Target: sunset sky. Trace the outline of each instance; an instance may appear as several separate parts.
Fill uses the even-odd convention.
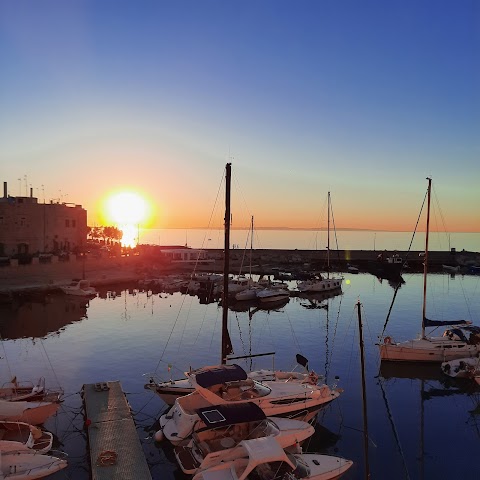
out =
[[[337,227],[397,230],[412,230],[427,186],[425,176],[432,176],[441,214],[449,231],[480,231],[480,3],[476,0],[449,1],[435,0],[338,0],[231,0],[159,1],[134,0],[2,0],[0,4],[0,182],[8,182],[9,195],[24,195],[31,188],[40,201],[54,199],[81,204],[87,209],[90,226],[106,221],[102,211],[111,192],[136,192],[144,197],[152,214],[147,226],[192,228],[209,225],[217,196],[223,196],[221,181],[226,161],[233,163],[232,208],[236,226],[247,225],[252,214],[257,227],[316,227],[330,190]]]

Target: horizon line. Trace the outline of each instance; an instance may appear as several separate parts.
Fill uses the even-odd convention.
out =
[[[139,227],[143,230],[223,230],[223,226],[221,227],[143,227]],[[378,229],[360,228],[342,227],[334,229],[337,231],[347,231],[370,232],[374,233],[379,232],[403,233],[407,232],[414,233],[410,230],[398,230]],[[328,231],[328,228],[300,227],[256,227],[255,230],[269,230],[314,231]],[[445,234],[454,233],[480,233],[479,231],[452,231],[448,232],[444,231],[435,230],[430,233],[441,233]],[[230,230],[250,230],[248,226],[242,227],[232,227],[231,225]],[[419,230],[420,232],[424,232],[424,230]]]

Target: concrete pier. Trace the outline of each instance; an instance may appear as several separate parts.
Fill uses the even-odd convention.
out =
[[[118,380],[84,385],[82,391],[86,417],[86,425],[90,455],[91,473],[92,480],[151,480],[151,475],[146,460],[125,395]]]

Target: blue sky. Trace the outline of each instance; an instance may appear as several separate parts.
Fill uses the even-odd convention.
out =
[[[8,181],[10,195],[25,191],[25,175],[37,195],[83,204],[89,211],[89,223],[96,223],[103,198],[113,190],[131,189],[143,193],[156,207],[156,226],[206,225],[225,162],[231,157],[242,203],[260,226],[314,226],[328,189],[334,200],[338,227],[408,229],[414,224],[426,186],[425,176],[432,175],[449,229],[480,231],[480,161],[480,3],[476,1],[182,1],[3,1],[0,5],[0,180]]]

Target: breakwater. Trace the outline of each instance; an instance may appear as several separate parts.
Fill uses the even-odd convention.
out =
[[[310,271],[325,269],[328,262],[327,250],[287,250],[255,249],[251,252],[242,250],[230,250],[230,267],[232,273],[239,273],[234,270],[241,267],[243,273],[247,273],[249,269],[251,256],[252,273],[261,274],[271,273],[279,268],[283,270],[298,269]],[[330,262],[331,270],[346,271],[348,265],[355,265],[362,271],[368,271],[369,264],[386,259],[395,255],[408,264],[408,271],[419,272],[423,270],[424,252],[420,251],[352,250],[330,251]],[[466,267],[480,264],[480,253],[476,252],[434,251],[429,252],[429,271],[440,271],[443,265]],[[215,260],[214,266],[216,271],[220,271],[223,259],[223,250],[210,250],[209,257]],[[200,266],[201,269],[207,269],[213,266]]]
[[[72,255],[69,261],[52,263],[9,266],[0,266],[0,293],[5,295],[12,292],[31,291],[47,292],[58,290],[60,284],[66,284],[75,278],[85,278],[94,286],[108,286],[126,282],[133,283],[145,277],[175,273],[190,273],[194,271],[205,271],[221,273],[223,269],[223,250],[219,249],[207,249],[209,261],[202,264],[173,262],[166,259],[155,250],[132,256],[96,258],[89,257],[78,259]],[[262,249],[247,250],[233,249],[230,253],[230,274],[246,274],[250,272],[260,275],[271,275],[279,271],[292,272],[304,271],[309,272],[325,270],[327,263],[327,252],[318,250],[284,250]],[[347,271],[347,264],[354,265],[361,271],[369,271],[369,264],[377,261],[380,254],[384,259],[394,254],[407,261],[409,272],[420,272],[423,268],[423,252],[417,251],[408,252],[402,251],[341,250],[330,252],[331,271]],[[480,253],[476,252],[434,251],[429,253],[429,271],[442,271],[442,265],[460,266],[460,272],[472,265],[480,265]]]

